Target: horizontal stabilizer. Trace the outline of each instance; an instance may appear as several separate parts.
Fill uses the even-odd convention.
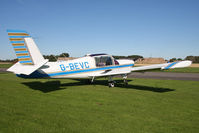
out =
[[[48,62],[47,58],[46,60],[44,60],[41,62],[37,64],[33,65],[24,65],[18,62],[12,66],[8,69],[7,70],[7,71],[12,72],[16,74],[23,74],[28,75],[32,73],[41,67]]]

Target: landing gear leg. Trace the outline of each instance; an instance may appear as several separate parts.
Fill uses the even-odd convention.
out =
[[[93,83],[95,78],[94,75],[91,80],[91,83]]]
[[[95,77],[92,77],[92,79],[87,79],[87,83],[92,84],[94,81]]]
[[[109,87],[114,87],[115,86],[115,82],[113,81],[112,76],[109,76],[108,83]]]
[[[123,80],[125,85],[128,85],[127,77],[126,73],[124,76],[123,74]]]

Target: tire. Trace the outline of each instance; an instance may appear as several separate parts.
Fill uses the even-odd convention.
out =
[[[109,83],[109,87],[112,87],[110,88],[114,87],[114,83]]]

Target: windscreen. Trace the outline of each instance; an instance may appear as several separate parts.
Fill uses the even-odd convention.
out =
[[[109,56],[101,56],[99,57],[95,57],[96,65],[97,67],[106,66],[113,65],[113,62],[111,57]]]

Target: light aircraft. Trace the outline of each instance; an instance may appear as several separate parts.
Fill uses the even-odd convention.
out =
[[[125,84],[127,84],[127,75],[132,72],[139,71],[148,71],[154,69],[162,69],[160,70],[186,67],[191,65],[192,61],[179,61],[171,63],[158,64],[146,66],[137,67],[133,67],[135,61],[127,59],[121,59],[115,60],[111,55],[105,54],[87,54],[86,56],[66,61],[49,62],[48,60],[43,57],[35,43],[32,38],[26,31],[22,30],[7,30],[10,41],[15,51],[16,55],[18,59],[18,62],[12,66],[6,71],[14,72],[18,77],[27,78],[72,78],[76,79],[83,78],[89,79],[92,83],[95,78],[100,77],[108,77],[108,83],[109,87],[114,87],[115,82],[113,81],[112,77],[118,75],[122,76]]]

